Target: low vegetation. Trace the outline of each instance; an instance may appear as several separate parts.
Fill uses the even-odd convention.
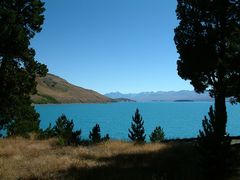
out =
[[[59,104],[60,102],[58,101],[53,97],[46,95],[40,94],[35,95],[34,97],[32,97],[34,105],[35,104]],[[38,97],[40,98],[35,98]]]
[[[53,128],[50,123],[48,127],[44,130],[41,130],[38,136],[39,139],[47,139],[55,137],[58,139],[58,144],[61,145],[79,145],[80,143],[81,130],[73,131],[74,127],[74,123],[73,120],[69,120],[63,113],[56,121],[56,124]]]
[[[183,146],[175,144],[148,144],[137,146],[132,143],[119,141],[111,141],[103,142],[99,144],[90,146],[62,146],[61,148],[57,145],[58,141],[57,139],[44,140],[38,140],[18,138],[10,138],[6,139],[0,139],[0,179],[136,179],[159,179],[160,177],[177,179],[177,177],[182,177],[179,179],[185,179],[191,177],[197,177],[195,179],[200,179],[201,175],[201,171],[197,166],[197,153],[194,149],[194,146],[187,144]]]
[[[10,138],[6,139],[0,139],[0,179],[90,179],[119,180],[133,179],[148,180],[160,179],[167,180],[204,180],[208,179],[200,164],[201,157],[194,143],[177,142],[165,143],[155,143],[151,144],[147,143],[143,145],[139,146],[129,142],[115,141],[109,141],[89,146],[57,146],[58,139],[40,140],[17,138]],[[239,162],[239,147],[234,147],[238,153],[235,158],[236,162]],[[235,180],[238,175],[236,171],[229,180]]]

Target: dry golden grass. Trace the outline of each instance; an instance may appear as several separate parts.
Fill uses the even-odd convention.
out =
[[[153,180],[157,179],[164,180],[170,179],[183,180],[200,180],[207,179],[204,175],[199,163],[199,154],[193,143],[181,143],[155,144],[135,145],[129,142],[113,141],[106,142],[96,145],[88,146],[66,147],[56,146],[56,139],[44,140],[40,140],[17,138],[10,138],[8,139],[0,139],[0,179],[56,179],[101,179],[108,180],[115,179],[123,180],[128,179],[135,180],[133,179]],[[236,175],[230,180],[235,179]]]
[[[82,168],[89,168],[89,169],[108,165],[108,161],[101,161],[98,159],[109,158],[121,154],[137,154],[154,152],[163,150],[169,147],[168,145],[160,144],[149,144],[141,146],[137,146],[131,143],[117,141],[111,142],[107,142],[92,146],[65,147],[55,146],[56,142],[54,139],[48,140],[29,140],[21,138],[12,138],[8,139],[0,139],[0,179],[15,179],[22,178],[26,179],[35,178],[43,178],[47,179],[51,178],[53,179],[57,178],[60,171],[67,171],[68,169],[73,167],[81,169]]]

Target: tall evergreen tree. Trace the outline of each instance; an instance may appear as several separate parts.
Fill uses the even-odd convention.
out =
[[[1,0],[0,3],[0,77],[0,129],[7,128],[9,135],[19,135],[38,130],[39,126],[39,116],[35,111],[33,106],[31,106],[31,102],[30,95],[36,93],[36,84],[35,80],[37,73],[40,77],[46,75],[47,71],[46,66],[40,63],[35,60],[35,50],[30,47],[30,40],[34,37],[36,33],[40,32],[44,19],[44,3],[40,0]]]
[[[225,98],[232,96],[237,97],[239,96],[240,80],[240,29],[240,1],[236,0],[178,0],[177,10],[176,11],[179,22],[179,26],[175,30],[175,38],[174,38],[178,52],[180,56],[177,62],[177,66],[179,76],[186,80],[190,80],[190,82],[194,87],[196,92],[201,93],[206,90],[210,90],[210,95],[215,98],[216,134],[220,139],[226,135],[227,114],[226,109]]]
[[[140,116],[139,110],[137,107],[135,114],[132,118],[131,129],[129,129],[129,132],[128,137],[133,141],[137,143],[143,143],[145,142],[146,134],[145,136],[144,122],[141,115]]]

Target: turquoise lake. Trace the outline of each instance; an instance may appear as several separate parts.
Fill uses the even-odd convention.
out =
[[[128,128],[130,128],[133,114],[138,107],[143,118],[144,122],[145,131],[148,139],[150,134],[155,127],[160,125],[164,130],[166,138],[179,138],[196,137],[199,131],[202,127],[202,120],[205,114],[207,115],[209,108],[213,103],[209,102],[160,102],[138,103],[125,103],[94,104],[72,104],[50,105],[36,105],[35,107],[38,113],[40,113],[41,125],[42,128],[46,128],[49,123],[55,124],[56,119],[63,113],[70,119],[73,119],[75,125],[75,129],[82,129],[82,138],[88,138],[89,132],[97,122],[100,126],[102,135],[109,133],[110,137],[114,139],[119,139],[128,140]],[[230,135],[240,135],[240,105],[232,105],[227,102],[228,120],[227,129]]]

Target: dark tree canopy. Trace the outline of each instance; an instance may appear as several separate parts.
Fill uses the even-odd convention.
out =
[[[238,0],[178,0],[178,5],[176,10],[177,16],[180,21],[179,25],[175,30],[175,38],[174,38],[178,52],[180,57],[177,63],[178,67],[178,73],[184,80],[190,80],[192,84],[197,92],[203,92],[208,88],[214,91],[219,82],[221,84],[222,88],[227,89],[232,78],[239,81],[240,65],[240,1]],[[226,92],[226,96],[235,96],[236,94],[232,91]]]
[[[144,122],[141,115],[140,116],[139,109],[136,109],[135,115],[132,118],[131,129],[129,129],[129,132],[128,137],[133,141],[137,143],[143,143],[145,142],[146,134],[145,136]]]
[[[198,93],[202,93],[206,90],[210,90],[210,93],[215,99],[216,120],[218,121],[218,128],[215,128],[219,135],[225,135],[227,117],[225,99],[227,97],[233,96],[237,98],[239,96],[240,80],[240,0],[178,0],[177,10],[176,11],[179,22],[179,26],[175,30],[175,43],[180,56],[177,62],[177,67],[179,76],[186,80],[190,80],[190,82]]]
[[[30,41],[36,33],[40,32],[44,19],[44,3],[40,0],[1,0],[0,3],[0,76],[0,129],[11,126],[11,129],[16,129],[8,134],[12,134],[17,132],[18,125],[22,124],[21,120],[28,121],[29,126],[33,125],[34,128],[26,128],[30,132],[36,129],[35,127],[39,125],[38,115],[31,105],[30,95],[36,93],[36,83],[35,81],[36,75],[44,76],[47,72],[46,66],[40,63],[35,60],[35,50],[30,47]]]

